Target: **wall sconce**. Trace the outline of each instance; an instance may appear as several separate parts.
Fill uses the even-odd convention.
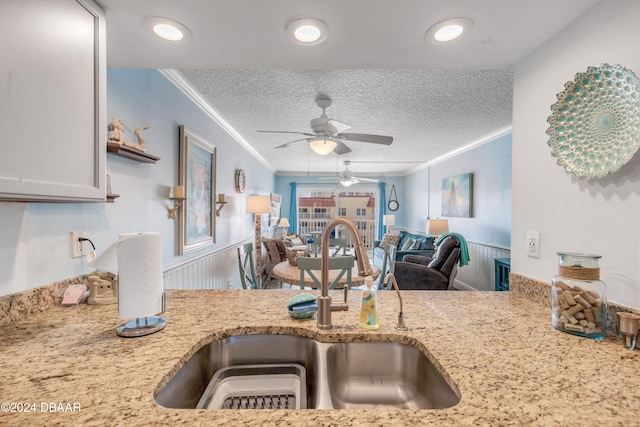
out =
[[[175,201],[174,207],[168,209],[170,219],[177,219],[177,210],[181,207],[182,203],[186,200],[184,186],[173,186],[173,196],[168,199]]]
[[[225,194],[218,194],[218,200],[216,203],[218,206],[216,210],[216,216],[220,216],[220,212],[221,210],[227,202],[225,198]]]

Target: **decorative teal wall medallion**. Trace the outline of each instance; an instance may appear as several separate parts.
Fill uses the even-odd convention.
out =
[[[598,67],[589,67],[585,73],[577,73],[573,81],[565,83],[565,89],[556,95],[558,101],[550,107],[553,114],[546,119],[550,126],[546,132],[550,138],[547,143],[552,149],[552,156],[556,157],[558,165],[562,166],[566,172],[582,178],[599,178],[616,171],[631,159],[640,146],[640,81],[634,72],[619,65],[602,64]]]

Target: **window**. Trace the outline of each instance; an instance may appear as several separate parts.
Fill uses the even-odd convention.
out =
[[[310,188],[297,188],[299,222],[299,233],[303,235],[309,235],[314,232],[322,231],[330,221],[338,217],[345,217],[351,220],[359,231],[360,237],[365,245],[372,244],[375,240],[376,225],[375,220],[377,189],[361,185],[360,191],[344,191],[340,188],[321,190]],[[355,245],[355,239],[345,229],[341,224],[335,228],[335,236],[339,238],[347,238],[350,246]]]
[[[329,218],[327,215],[327,209],[325,208],[314,208],[314,214],[313,218],[318,218],[320,219],[325,218]]]

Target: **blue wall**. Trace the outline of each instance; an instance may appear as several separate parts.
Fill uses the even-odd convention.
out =
[[[510,247],[511,205],[511,133],[442,161],[408,176],[404,188],[408,206],[404,226],[413,230],[426,232],[427,212],[431,218],[441,217],[442,179],[469,172],[473,173],[473,218],[448,218],[450,231],[461,233],[468,241]],[[430,180],[430,198],[427,184]]]
[[[138,231],[160,231],[163,237],[163,265],[168,267],[190,257],[231,245],[253,236],[253,217],[245,213],[246,194],[269,194],[274,189],[274,176],[270,169],[261,163],[225,132],[198,106],[191,101],[159,72],[155,70],[108,69],[107,78],[107,119],[120,118],[129,130],[144,125],[151,125],[143,134],[148,145],[147,152],[161,158],[156,164],[145,164],[112,155],[107,155],[107,163],[111,173],[112,192],[121,195],[114,203],[0,203],[0,296],[66,279],[91,271],[85,264],[83,258],[71,258],[71,231],[86,231],[99,252],[117,239],[120,233]],[[179,125],[185,125],[217,147],[217,191],[227,195],[229,201],[217,219],[217,240],[214,247],[182,257],[177,256],[178,222],[168,218],[167,209],[171,204],[167,198],[171,187],[178,184],[179,162]],[[248,181],[246,193],[239,194],[234,191],[234,175],[236,167],[245,169]],[[69,167],[73,166],[74,158],[69,158]],[[134,139],[129,132],[126,139]]]

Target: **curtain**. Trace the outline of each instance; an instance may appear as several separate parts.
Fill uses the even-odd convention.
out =
[[[291,188],[291,192],[289,210],[289,220],[292,233],[298,234],[298,223],[297,216],[298,212],[297,203],[297,182],[291,182],[290,184]]]
[[[379,192],[380,198],[378,210],[377,233],[377,240],[382,240],[384,233],[384,225],[383,221],[386,210],[386,206],[387,204],[386,199],[386,195],[385,182],[379,182]]]

